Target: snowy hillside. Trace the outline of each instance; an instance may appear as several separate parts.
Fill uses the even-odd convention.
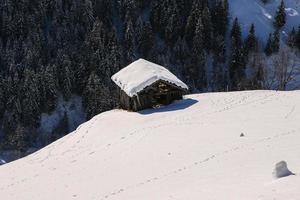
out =
[[[185,200],[211,199],[226,200],[243,200],[300,199],[300,91],[286,92],[264,91],[255,91],[251,92],[219,93],[194,95],[188,96],[183,100],[167,107],[153,110],[148,110],[138,113],[115,110],[101,114],[81,126],[74,132],[39,151],[27,157],[0,167],[0,191],[1,199],[14,200],[46,200],[61,199],[68,200],[72,199],[87,200]],[[287,162],[289,168],[295,175],[279,179],[275,179],[272,174],[275,164],[283,160]],[[239,137],[243,133],[244,137]]]
[[[266,40],[269,33],[274,31],[273,28],[273,17],[274,17],[279,4],[280,4],[281,0],[271,0],[269,4],[264,5],[260,0],[229,0],[231,17],[233,18],[238,17],[241,23],[244,35],[247,35],[251,23],[254,23],[256,28],[257,34],[261,40]],[[285,0],[286,11],[287,15],[287,23],[283,31],[283,35],[287,35],[285,34],[292,30],[293,25],[295,28],[299,26],[300,20],[300,0]]]

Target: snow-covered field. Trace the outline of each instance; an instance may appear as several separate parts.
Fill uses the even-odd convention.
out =
[[[259,200],[300,200],[300,91],[285,92],[265,91],[253,91],[251,92],[219,93],[191,95],[184,100],[164,108],[148,110],[137,113],[115,110],[101,114],[81,126],[74,132],[39,151],[27,157],[0,167],[0,198],[7,200],[51,200],[55,199],[104,200],[195,200],[203,199],[208,200]],[[275,180],[272,174],[276,164],[282,160],[286,161],[291,172],[297,174]],[[285,165],[281,163],[277,167]],[[239,137],[243,133],[244,137]]]
[[[256,32],[259,37],[262,41],[266,41],[269,34],[274,31],[272,25],[276,11],[281,0],[271,0],[269,4],[264,5],[260,0],[229,0],[231,17],[233,18],[238,17],[241,23],[244,36],[245,38],[248,33],[249,28],[252,23],[254,23],[256,28]],[[284,0],[286,8],[287,19],[287,23],[283,30],[283,35],[286,35],[293,27],[297,28],[300,24],[300,0]]]

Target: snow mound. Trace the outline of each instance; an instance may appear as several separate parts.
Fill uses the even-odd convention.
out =
[[[139,59],[112,76],[112,80],[125,92],[126,92],[128,96],[132,97],[136,95],[145,88],[150,85],[160,80],[166,81],[184,89],[188,89],[188,86],[180,80],[173,74],[165,68],[159,65],[150,62],[143,59]]]
[[[300,14],[297,12],[298,11],[292,8],[286,8],[285,10],[288,15],[292,17],[298,16]]]
[[[280,161],[282,162],[277,163],[275,167],[275,169],[273,173],[276,178],[281,178],[286,177],[292,175],[294,175],[294,173],[293,173],[288,169],[287,164],[285,161]]]

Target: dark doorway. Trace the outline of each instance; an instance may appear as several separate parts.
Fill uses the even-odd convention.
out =
[[[167,94],[158,94],[156,95],[155,96],[155,101],[157,105],[165,105],[169,104],[168,99],[168,98]]]

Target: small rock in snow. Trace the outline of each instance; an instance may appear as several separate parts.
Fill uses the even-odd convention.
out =
[[[240,137],[245,137],[244,133],[241,133]]]
[[[284,161],[282,161],[278,163],[275,166],[275,168],[273,174],[275,177],[276,178],[281,178],[286,177],[292,175],[296,175],[290,171],[287,166],[287,163]]]

